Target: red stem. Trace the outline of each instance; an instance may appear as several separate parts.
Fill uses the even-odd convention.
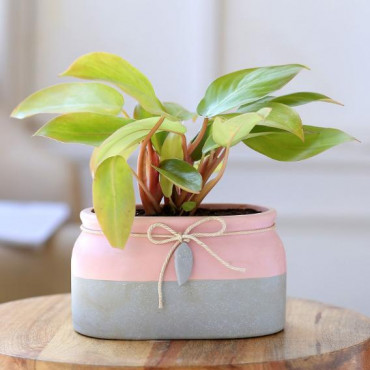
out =
[[[228,159],[230,147],[227,147],[220,157],[223,156],[223,163],[221,168],[219,172],[215,178],[211,180],[207,183],[205,185],[199,194],[197,194],[194,200],[197,204],[196,208],[192,211],[192,215],[196,210],[199,205],[202,201],[214,187],[220,180],[225,172],[226,166]]]
[[[150,203],[150,207],[154,208],[157,213],[161,211],[159,207],[157,208],[155,208],[156,204],[156,201],[153,196],[150,192],[148,188],[146,186],[141,180],[135,172],[135,171],[131,169],[131,170],[133,174],[137,180],[139,185],[139,191],[143,191],[145,196]]]
[[[141,145],[138,157],[137,172],[138,178],[141,182],[147,186],[146,170],[147,152],[147,146],[151,138],[158,129],[165,119],[162,115],[155,125],[150,131],[141,144]],[[143,207],[146,214],[155,214],[159,208],[160,211],[159,204],[151,204],[144,190],[140,186],[139,188],[140,196],[142,201]]]
[[[149,190],[154,197],[157,203],[159,204],[163,196],[159,181],[159,173],[150,165],[149,172]],[[153,148],[151,141],[149,141],[147,146],[148,150],[148,154],[150,159],[150,163],[151,164],[157,167],[159,166],[159,157],[158,155]]]
[[[146,214],[155,214],[154,204],[150,200],[148,196],[148,191],[150,194],[149,190],[147,191],[146,192],[147,186],[147,180],[145,168],[147,153],[145,149],[144,151],[140,150],[138,155],[137,178],[139,185],[139,193],[144,210]]]
[[[226,150],[224,150],[220,155],[222,148],[219,148],[215,153],[212,162],[210,160],[207,164],[206,168],[204,169],[203,178],[204,183],[208,181],[208,180],[219,164],[220,164],[224,157],[226,152]]]
[[[204,118],[203,122],[202,127],[199,133],[193,142],[189,144],[187,152],[190,157],[192,153],[196,148],[203,138],[206,132],[208,124],[208,118]]]

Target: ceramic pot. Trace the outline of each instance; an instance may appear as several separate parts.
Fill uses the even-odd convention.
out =
[[[216,219],[204,220],[189,233],[196,234],[201,243],[191,240],[186,240],[191,255],[189,272],[189,258],[183,260],[190,275],[187,281],[179,287],[174,258],[173,254],[164,270],[162,287],[158,287],[159,274],[176,240],[155,245],[146,235],[152,224],[162,223],[179,235],[203,217],[136,217],[132,229],[132,234],[123,250],[111,247],[101,231],[95,215],[90,208],[81,211],[82,231],[74,246],[72,258],[72,313],[74,329],[83,335],[108,339],[199,339],[252,337],[275,333],[283,329],[285,321],[286,283],[286,265],[284,248],[274,228],[276,212],[272,209],[249,205],[212,204],[205,207],[212,208],[252,208],[260,212],[255,214],[223,216]],[[152,238],[157,240],[173,234],[157,226],[152,232]],[[221,236],[201,236],[202,232],[212,234],[220,230],[220,223],[225,223],[226,229]],[[158,308],[159,293],[163,294],[163,308]],[[234,271],[230,266],[245,268],[245,271]],[[175,252],[180,256],[176,263],[181,263],[183,254]],[[209,251],[199,244],[207,245]]]

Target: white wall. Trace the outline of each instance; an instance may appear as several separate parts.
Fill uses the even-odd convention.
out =
[[[370,112],[367,108],[368,94],[368,82],[370,78],[370,70],[366,66],[370,56],[368,41],[370,37],[370,28],[368,22],[370,14],[370,3],[366,0],[347,1],[343,0],[328,0],[324,1],[312,0],[299,1],[289,0],[272,1],[268,0],[226,0],[224,14],[222,48],[222,67],[225,72],[242,68],[247,65],[258,65],[279,64],[295,62],[304,64],[310,67],[312,71],[305,71],[290,84],[288,88],[305,89],[322,92],[344,103],[345,107],[341,109],[335,106],[326,106],[322,104],[302,110],[307,121],[313,124],[329,124],[338,125],[359,135],[365,129],[369,133]]]
[[[37,0],[37,32],[36,36],[37,60],[37,88],[52,83],[62,82],[55,76],[62,71],[78,56],[93,51],[105,51],[119,54],[147,75],[153,84],[160,99],[165,101],[171,99],[190,107],[195,106],[209,80],[213,78],[215,71],[213,60],[216,55],[215,41],[213,37],[213,21],[203,21],[214,16],[215,11],[211,0],[200,1],[192,0],[185,2],[180,1],[160,0],[154,4],[149,0],[134,1],[120,0],[97,1],[87,0],[67,0],[59,1]]]
[[[210,197],[209,201],[258,203],[272,206],[278,210],[280,232],[287,248],[289,275],[288,293],[298,296],[313,298],[356,309],[370,315],[370,296],[367,284],[370,278],[368,263],[370,255],[370,200],[369,196],[370,182],[370,112],[368,108],[367,86],[370,79],[370,70],[367,66],[370,52],[368,45],[370,4],[367,0],[307,0],[303,1],[289,0],[187,0],[132,1],[126,0],[65,0],[61,1],[35,0],[33,21],[35,27],[32,48],[35,54],[32,90],[60,81],[56,76],[80,55],[91,51],[102,50],[120,54],[144,72],[154,84],[159,98],[175,100],[190,108],[195,108],[206,87],[217,75],[238,69],[256,66],[297,62],[308,65],[313,70],[303,72],[285,91],[318,91],[345,103],[345,107],[319,103],[299,108],[306,124],[339,127],[358,137],[363,142],[347,144],[306,162],[290,163],[275,162],[242,147],[236,148],[225,177]],[[49,147],[82,161],[85,204],[90,203],[90,181],[87,169],[87,152],[78,147],[51,143]]]
[[[307,0],[303,1],[285,0],[224,0],[223,7],[222,38],[220,42],[221,72],[225,73],[248,66],[256,66],[289,63],[301,63],[309,66],[312,71],[305,71],[282,91],[315,91],[323,93],[344,103],[344,107],[320,103],[298,108],[305,124],[338,127],[354,135],[363,142],[343,145],[308,161],[295,163],[279,163],[239,148],[233,162],[229,165],[228,176],[212,195],[213,199],[225,199],[225,190],[233,189],[227,193],[229,199],[271,205],[279,211],[278,226],[287,251],[289,276],[288,281],[288,293],[297,296],[312,298],[355,309],[370,315],[370,270],[368,266],[370,258],[370,112],[368,108],[368,84],[370,80],[370,69],[366,67],[370,54],[368,43],[370,36],[369,16],[370,4],[367,0],[348,1],[344,0]]]

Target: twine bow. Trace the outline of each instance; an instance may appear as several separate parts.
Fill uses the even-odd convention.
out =
[[[158,282],[158,289],[159,309],[163,308],[163,292],[162,288],[165,271],[173,254],[182,242],[188,242],[192,240],[197,244],[202,247],[214,258],[228,269],[245,273],[246,269],[241,267],[235,267],[224,260],[219,256],[209,247],[198,238],[211,237],[217,237],[225,235],[226,225],[222,219],[214,216],[209,217],[203,218],[192,224],[182,233],[177,232],[167,225],[163,223],[155,223],[151,225],[147,231],[147,237],[152,243],[158,245],[171,243],[169,242],[174,242],[166,257],[161,269]],[[221,226],[219,230],[215,232],[206,233],[202,232],[196,233],[191,233],[192,230],[198,226],[209,221],[217,221]],[[171,234],[163,235],[153,234],[153,230],[157,228],[161,228],[169,232]]]

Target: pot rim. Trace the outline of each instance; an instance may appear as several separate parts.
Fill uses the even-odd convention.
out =
[[[240,203],[206,203],[201,205],[204,208],[218,209],[233,208],[237,209],[244,208],[251,208],[261,212],[257,213],[237,215],[230,215],[218,216],[223,219],[229,224],[250,225],[253,229],[253,225],[262,225],[265,227],[273,225],[276,215],[275,209],[267,207],[256,205]],[[133,225],[133,229],[139,228],[153,223],[164,222],[176,225],[177,222],[182,223],[191,224],[207,216],[135,216],[135,221]],[[99,230],[100,226],[97,220],[96,214],[92,212],[92,207],[84,209],[80,212],[80,217],[83,225],[91,229]],[[142,208],[141,204],[136,207]]]
[[[219,217],[238,217],[255,216],[261,214],[267,214],[276,212],[275,208],[265,206],[261,206],[256,204],[238,203],[202,203],[200,208],[213,209],[239,209],[248,208],[253,209],[260,212],[240,215],[223,215]],[[191,218],[189,217],[198,218],[202,218],[206,216],[188,216],[190,215],[182,216],[167,216],[163,215],[157,216],[149,216],[141,215],[139,216],[135,216],[135,218],[139,218],[144,217],[147,219],[151,218],[155,219],[159,217],[170,218]],[[96,213],[92,211],[94,207],[88,207],[83,209],[80,213],[92,215],[96,218]],[[143,206],[140,204],[136,204],[136,209],[143,209]]]

